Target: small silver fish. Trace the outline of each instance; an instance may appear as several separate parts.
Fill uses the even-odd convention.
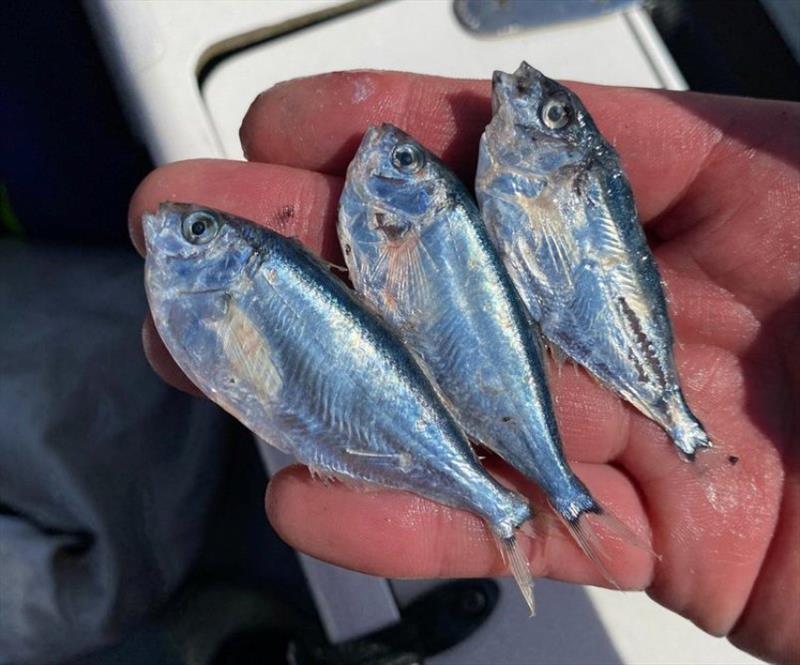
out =
[[[464,435],[416,359],[376,315],[297,242],[246,221],[216,211],[187,204],[164,203],[156,214],[143,216],[147,250],[145,282],[149,303],[158,332],[179,366],[204,393],[258,435],[321,474],[411,491],[449,506],[471,511],[485,519],[504,547],[528,603],[533,603],[528,567],[515,542],[515,530],[531,517],[528,501],[498,484],[481,466]]]
[[[538,323],[549,342],[664,428],[681,451],[691,460],[698,449],[712,447],[706,432],[687,404],[679,384],[673,353],[673,335],[660,275],[641,228],[630,187],[615,150],[605,141],[577,95],[523,62],[514,74],[494,72],[492,102],[494,115],[481,140],[475,188],[484,220],[532,319]]]
[[[547,382],[538,332],[528,321],[525,310],[493,246],[473,200],[454,174],[432,154],[398,128],[388,124],[368,129],[350,166],[340,203],[338,231],[354,289],[372,303],[427,365],[468,436],[494,451],[544,490],[552,506],[586,550],[592,547],[583,516],[604,511],[565,461]]]

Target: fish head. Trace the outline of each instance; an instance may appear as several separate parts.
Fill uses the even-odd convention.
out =
[[[215,292],[227,289],[239,278],[255,250],[253,238],[248,237],[246,225],[238,223],[235,218],[215,210],[191,204],[166,202],[160,205],[156,213],[146,213],[142,219],[146,245],[148,282],[151,288],[159,286],[161,292],[171,291],[182,294]]]
[[[523,61],[515,72],[510,74],[499,71],[494,72],[492,83],[492,105],[494,117],[490,126],[497,137],[495,141],[506,145],[508,150],[516,150],[520,152],[513,161],[524,162],[543,174],[571,164],[580,164],[603,142],[591,117],[578,97],[570,90],[542,73]]]
[[[356,234],[360,240],[377,244],[396,243],[422,232],[444,208],[452,204],[453,184],[457,183],[454,175],[432,154],[406,133],[389,123],[369,128],[365,135],[359,149],[348,170],[347,181],[340,206],[340,233]]]

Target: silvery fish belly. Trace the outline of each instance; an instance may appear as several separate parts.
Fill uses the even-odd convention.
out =
[[[193,205],[163,204],[157,214],[143,217],[147,247],[146,284],[149,302],[158,331],[178,365],[204,393],[260,436],[321,473],[407,490],[482,516],[500,538],[513,545],[513,531],[531,515],[526,501],[496,483],[480,466],[466,439],[413,356],[376,315],[361,306],[354,294],[296,242],[240,219]]]
[[[708,436],[687,405],[678,381],[673,352],[673,337],[660,276],[639,222],[631,190],[614,149],[604,140],[580,100],[571,91],[524,63],[512,75],[496,71],[493,80],[493,117],[481,140],[476,191],[486,225],[527,309],[550,342],[663,427],[686,456],[711,445]]]
[[[390,124],[368,130],[350,167],[340,204],[338,232],[354,287],[397,329],[410,348],[420,355],[453,408],[468,435],[499,454],[544,490],[556,511],[572,526],[587,512],[601,512],[598,505],[564,460],[543,364],[541,346],[479,216],[476,205],[453,173],[418,143]]]

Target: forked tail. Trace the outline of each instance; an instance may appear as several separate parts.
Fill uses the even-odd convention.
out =
[[[523,552],[518,540],[514,535],[510,537],[499,540],[504,559],[517,584],[530,611],[531,616],[535,616],[535,602],[533,588],[533,578],[530,569],[529,563]]]
[[[649,544],[637,535],[622,522],[587,494],[583,506],[572,504],[568,510],[559,510],[557,506],[551,505],[585,555],[592,561],[606,581],[617,589],[622,589],[609,570],[609,565],[613,559],[606,546],[598,534],[598,526],[607,534],[626,544],[635,546],[655,558],[659,558]]]

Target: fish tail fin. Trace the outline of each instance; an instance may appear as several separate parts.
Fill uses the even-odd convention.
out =
[[[675,444],[680,450],[688,461],[694,462],[697,451],[714,447],[702,424],[691,411],[681,395],[679,406],[670,410],[670,423],[667,429]]]
[[[528,560],[523,551],[517,538],[513,535],[499,540],[503,557],[519,588],[525,602],[529,608],[531,617],[535,615],[535,602],[533,586],[533,578]]]
[[[572,537],[587,557],[596,567],[606,581],[616,589],[622,588],[610,571],[609,566],[613,561],[614,557],[598,533],[605,533],[604,538],[609,538],[625,544],[634,546],[655,558],[660,558],[653,550],[650,543],[635,533],[612,513],[603,507],[587,493],[582,505],[574,501],[568,510],[561,510],[553,506]]]

